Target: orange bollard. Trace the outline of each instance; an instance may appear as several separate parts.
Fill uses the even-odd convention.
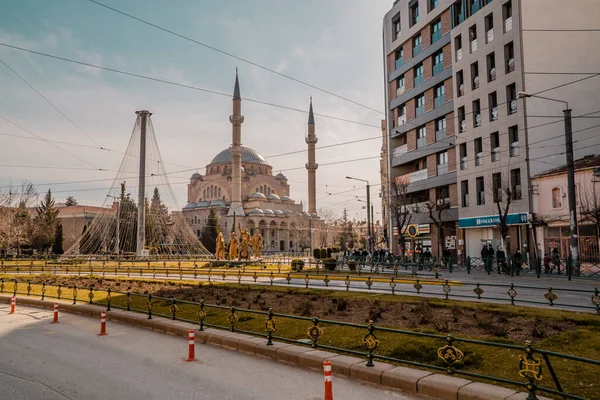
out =
[[[15,314],[16,306],[16,298],[17,297],[13,296],[11,298],[11,310],[9,314]]]
[[[188,338],[189,340],[188,357],[185,361],[189,362],[196,361],[198,360],[195,357],[195,330],[189,330]]]
[[[97,335],[102,336],[107,335],[106,330],[106,313],[107,312],[103,311],[101,313],[101,332]]]
[[[56,303],[54,304],[54,308],[53,319],[52,324],[56,324],[59,323],[58,316],[58,304]]]
[[[323,365],[324,373],[325,389],[324,400],[333,400],[332,387],[332,378],[331,365],[330,361],[325,360]]]

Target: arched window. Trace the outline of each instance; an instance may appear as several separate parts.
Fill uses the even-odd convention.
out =
[[[561,188],[557,187],[552,189],[552,208],[557,209],[563,208],[562,207],[562,192]]]
[[[207,195],[206,197],[206,189],[204,189],[203,192],[203,197],[202,195],[203,199],[206,199]]]
[[[259,167],[259,174],[262,174],[262,167]]]
[[[218,188],[218,197],[221,198],[221,188]]]

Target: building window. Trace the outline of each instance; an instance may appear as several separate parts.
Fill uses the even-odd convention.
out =
[[[413,38],[413,57],[417,56],[421,51],[422,49],[422,38],[420,34]]]
[[[476,180],[476,189],[477,201],[477,205],[484,205],[485,203],[485,195],[484,178],[482,177],[477,177]]]
[[[440,175],[448,173],[448,151],[443,151],[445,152],[438,153],[437,156],[437,174]]]
[[[522,199],[521,177],[520,170],[518,167],[517,169],[515,169],[511,170],[511,185],[512,199],[514,200],[518,200]]]
[[[466,16],[463,7],[463,0],[459,0],[453,4],[453,12],[454,18],[452,22],[453,22],[453,28],[457,26],[464,21]]]
[[[471,64],[471,68],[472,86],[472,90],[478,89],[479,87],[479,73],[478,62],[474,62],[476,63]]]
[[[445,87],[443,83],[434,88],[434,108],[437,108],[442,106],[445,102]]]
[[[475,14],[480,8],[480,0],[470,0],[471,6],[471,15]]]
[[[431,24],[431,42],[432,44],[441,39],[442,35],[442,26],[441,19],[437,19],[434,23]]]
[[[512,84],[506,87],[507,100],[508,114],[513,114],[517,112],[517,99],[516,84]]]
[[[423,126],[417,129],[417,150],[426,146],[426,128],[427,127]]]
[[[514,71],[515,69],[514,46],[513,42],[511,42],[504,46],[505,61],[506,67],[506,72],[507,74]]]
[[[404,63],[404,54],[403,47],[400,47],[400,49],[396,50],[395,55],[395,68],[397,69],[403,65]]]
[[[410,8],[410,12],[411,26],[412,26],[419,22],[419,12],[418,1],[414,3],[416,4],[411,5]]]
[[[417,117],[424,114],[425,112],[425,95],[423,94],[416,98],[416,107],[415,114]]]
[[[457,35],[454,41],[456,52],[456,60],[457,62],[461,60],[462,60],[463,53],[462,52],[462,42],[461,35]]]
[[[495,173],[492,175],[493,193],[493,198],[495,203],[499,203],[502,202],[503,198],[503,193],[502,180],[501,173]]]
[[[495,92],[491,92],[488,97],[490,117],[490,121],[495,121],[498,119],[499,115],[498,105],[497,98],[497,93]]]
[[[456,75],[457,91],[457,97],[460,97],[464,95],[464,75],[462,70],[460,71],[458,71]]]
[[[398,127],[406,122],[406,106],[407,105],[403,104],[398,107]]]
[[[518,157],[520,152],[519,145],[518,126],[511,126],[508,131],[509,135],[510,151],[510,157]]]
[[[468,207],[469,205],[469,189],[468,180],[463,180],[461,183],[461,203],[462,207]]]
[[[418,64],[418,65],[414,67],[413,71],[414,75],[414,87],[416,87],[422,83],[423,83],[424,79],[424,68],[423,64]]]
[[[458,120],[460,132],[462,133],[466,132],[467,129],[466,118],[465,108],[466,107],[462,106],[458,108]]]
[[[491,52],[493,53],[488,54],[486,58],[487,62],[488,82],[493,82],[496,78],[495,57],[495,53]]]
[[[447,186],[441,186],[436,189],[436,199],[440,201],[440,202],[449,203],[449,186],[445,185]]]
[[[481,110],[480,99],[473,101],[472,105],[473,115],[473,126],[476,127],[480,127],[482,122],[481,115]]]
[[[510,0],[503,5],[503,9],[504,29],[505,33],[511,31],[513,27],[512,18],[512,4],[511,0]]]
[[[399,38],[401,30],[400,19],[400,15],[398,14],[393,21],[393,40],[397,40]]]
[[[493,19],[493,15],[492,13],[485,17],[486,40],[486,42],[489,43],[493,41],[494,39],[494,30]]]
[[[482,166],[483,164],[483,151],[482,138],[480,137],[481,138],[476,138],[474,141],[474,149],[476,157],[475,158],[475,165],[478,166]]]
[[[478,46],[476,25],[473,25],[473,26],[469,28],[470,51],[472,53],[473,53],[477,50]]]
[[[402,75],[397,78],[396,83],[396,88],[397,86],[396,92],[397,98],[405,92],[405,77],[403,73]]]
[[[439,0],[429,0],[429,11],[431,11],[438,7],[439,5]]]
[[[499,132],[494,132],[490,134],[491,156],[492,162],[496,162],[500,161],[500,149],[499,136]]]
[[[436,131],[436,141],[441,141],[447,138],[446,130],[446,118],[444,117],[440,118],[435,121]]]
[[[562,190],[557,187],[552,189],[552,208],[557,209],[559,209],[563,207],[562,202]]]
[[[433,66],[432,71],[434,76],[439,74],[440,73],[444,70],[444,66],[443,51],[441,50],[437,52],[436,52],[433,57]]]
[[[461,144],[460,145],[460,169],[465,171],[468,167],[468,160],[467,147],[467,143],[463,143]]]

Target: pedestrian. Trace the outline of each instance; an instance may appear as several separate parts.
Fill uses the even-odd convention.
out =
[[[549,254],[545,254],[543,259],[544,267],[544,272],[547,276],[547,274],[552,274],[551,269],[551,258]]]
[[[448,269],[450,261],[451,254],[450,250],[446,247],[445,247],[442,254],[443,256],[444,268]]]
[[[512,259],[513,265],[513,270],[517,273],[515,274],[520,275],[521,267],[522,269],[522,264],[523,260],[522,255],[519,249],[518,248],[513,256],[513,261]]]
[[[557,274],[560,275],[560,257],[559,253],[558,248],[554,247],[552,251],[552,256],[551,254],[552,259],[553,267],[556,267],[557,271]]]
[[[497,267],[500,274],[500,270],[501,271],[506,274],[508,274],[508,271],[506,263],[506,255],[502,247],[499,247],[497,251],[496,250]]]

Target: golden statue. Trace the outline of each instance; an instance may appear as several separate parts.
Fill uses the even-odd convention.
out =
[[[243,232],[240,225],[242,224],[238,224],[238,228],[240,232],[241,245],[240,246],[239,259],[249,260],[250,258],[250,235],[247,228],[244,228]]]
[[[215,255],[217,260],[221,260],[225,258],[225,245],[223,235],[220,231],[216,240],[216,253]]]
[[[255,258],[260,258],[261,256],[261,251],[263,247],[263,241],[262,236],[257,228],[254,233],[254,235],[252,239],[253,243],[254,255]]]
[[[235,232],[236,231],[232,231],[229,240],[229,260],[234,260],[237,258],[238,254],[238,243],[237,236]]]

